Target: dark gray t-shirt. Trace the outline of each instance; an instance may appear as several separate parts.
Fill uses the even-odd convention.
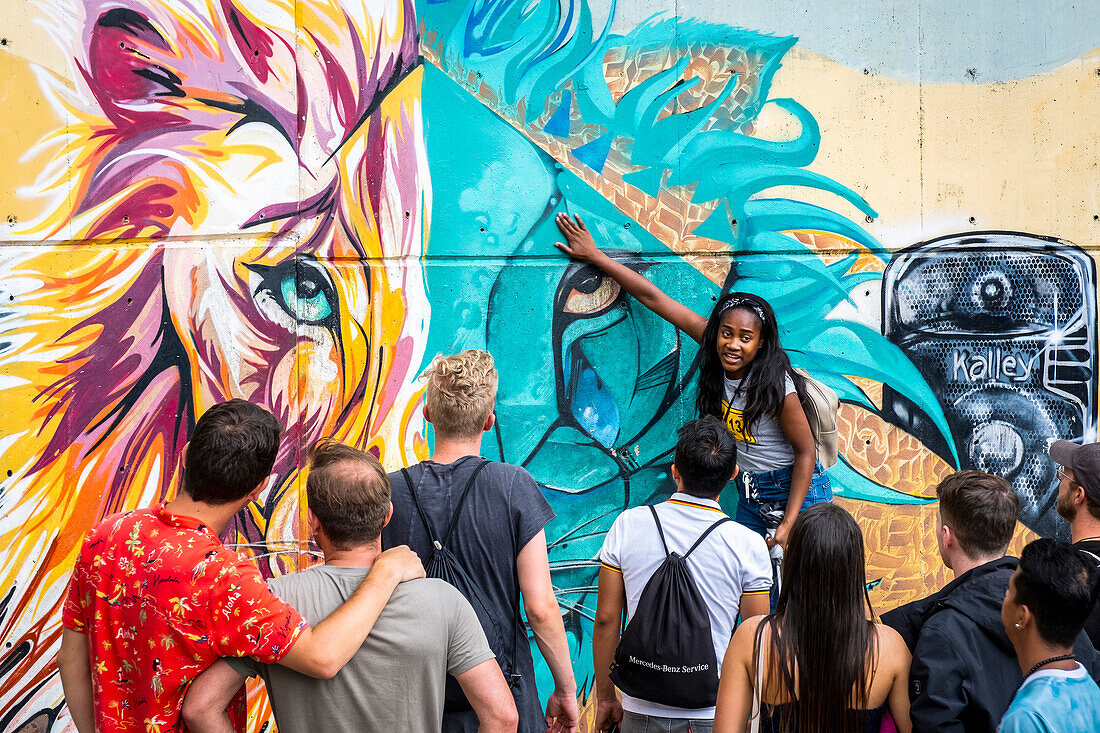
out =
[[[446,674],[460,674],[494,657],[474,612],[467,601],[451,585],[436,579],[420,579],[398,585],[364,643],[349,663],[331,680],[316,680],[279,665],[266,665],[249,658],[225,659],[241,675],[263,677],[280,730],[286,733],[313,731],[391,731],[436,733],[440,730]],[[329,615],[355,591],[367,574],[367,569],[323,566],[269,580],[272,591],[299,611],[314,626]]]
[[[481,597],[491,617],[503,620],[514,620],[517,591],[516,558],[520,550],[553,519],[554,513],[531,476],[524,468],[490,461],[479,474],[467,497],[448,546],[472,578],[482,580]],[[425,461],[408,469],[422,507],[441,538],[449,525],[462,490],[481,459],[468,456],[446,465]],[[505,645],[511,646],[513,638],[517,639],[516,650],[507,649],[497,656],[503,668],[510,668],[520,675],[520,682],[513,690],[520,719],[519,732],[544,731],[546,726],[534,679],[533,663],[527,634],[519,627],[514,635],[511,626],[503,624]],[[393,515],[382,536],[383,548],[407,544],[427,563],[432,546],[401,472],[391,472]],[[444,732],[477,731],[477,718],[471,713],[447,713],[444,718]]]

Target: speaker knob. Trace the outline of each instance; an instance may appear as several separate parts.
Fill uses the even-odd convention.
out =
[[[1024,441],[1015,426],[1000,420],[994,420],[977,426],[971,435],[968,448],[972,466],[983,471],[1004,477],[1010,476],[1021,464],[1024,458]]]
[[[1013,291],[1011,280],[1002,272],[996,271],[987,274],[975,282],[973,292],[973,302],[979,308],[988,312],[1004,310],[1010,301]]]

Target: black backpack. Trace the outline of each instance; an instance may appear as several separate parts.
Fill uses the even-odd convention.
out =
[[[424,566],[426,576],[442,580],[454,586],[467,600],[473,608],[510,688],[518,683],[520,675],[512,673],[518,637],[519,612],[518,597],[514,600],[512,625],[512,646],[508,650],[504,643],[506,635],[504,628],[509,620],[500,619],[489,611],[477,584],[455,554],[447,547],[467,496],[481,470],[487,465],[488,461],[482,460],[474,469],[461,494],[452,517],[444,535],[441,540],[419,502],[410,476],[405,467],[401,470],[414,503],[433,546],[431,553]],[[448,675],[445,689],[444,712],[457,712],[471,710],[471,706],[458,683],[452,676]],[[518,579],[515,587],[518,595]]]
[[[709,613],[685,560],[715,528],[731,519],[725,516],[707,528],[683,556],[668,550],[662,527],[655,508],[650,506],[666,556],[644,587],[634,614],[622,634],[615,656],[610,678],[619,689],[630,696],[652,702],[681,708],[694,709],[714,706],[717,698],[719,677]]]

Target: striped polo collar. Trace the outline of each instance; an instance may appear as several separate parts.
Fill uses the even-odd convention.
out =
[[[717,501],[697,497],[681,492],[677,492],[669,499],[665,503],[694,507],[725,514]]]

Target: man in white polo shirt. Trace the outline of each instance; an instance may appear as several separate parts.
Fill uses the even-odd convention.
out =
[[[656,703],[624,694],[620,705],[609,675],[619,638],[623,606],[632,620],[646,583],[666,558],[665,547],[649,507],[630,508],[616,519],[606,536],[600,556],[598,599],[593,645],[597,705],[596,730],[604,731],[619,723],[623,733],[652,730],[670,733],[702,733],[713,728],[714,707],[688,709]],[[719,668],[740,611],[744,618],[768,613],[772,571],[766,543],[758,534],[732,521],[717,526],[685,560],[707,608]],[[680,429],[671,472],[678,490],[669,500],[655,506],[669,551],[683,555],[715,521],[724,517],[716,498],[736,473],[736,442],[724,424],[712,416],[691,421]]]

